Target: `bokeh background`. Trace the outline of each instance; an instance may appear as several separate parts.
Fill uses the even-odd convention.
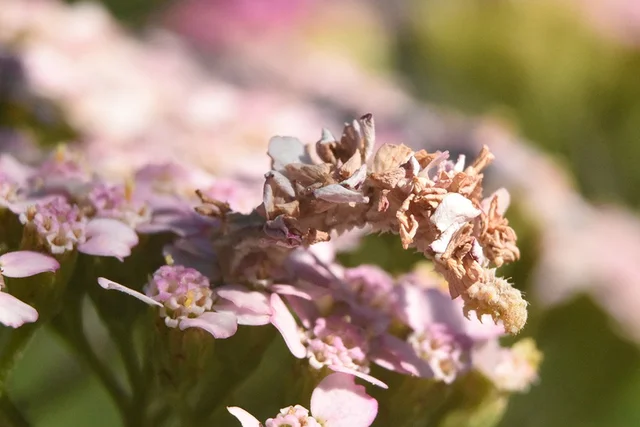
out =
[[[108,0],[101,3],[0,0],[0,148],[27,160],[35,155],[28,145],[67,142],[81,146],[97,167],[117,176],[150,159],[176,159],[191,162],[221,176],[240,176],[257,182],[268,164],[265,153],[268,139],[275,134],[293,134],[308,142],[317,140],[322,125],[338,131],[342,122],[370,111],[376,116],[379,140],[473,155],[484,142],[498,157],[488,173],[489,184],[508,187],[514,197],[508,215],[519,236],[522,260],[507,268],[509,275],[531,302],[529,324],[521,334],[534,337],[545,355],[539,382],[528,394],[514,396],[501,426],[560,427],[640,426],[640,102],[640,2],[633,0]],[[78,426],[119,427],[118,414],[96,380],[45,330],[40,331],[11,378],[12,396],[38,427]],[[405,272],[421,258],[404,253],[394,238],[368,238],[354,252],[341,255],[347,265],[373,261],[396,273]],[[87,325],[106,358],[119,362],[96,318]],[[16,3],[31,3],[27,14],[16,12]]]

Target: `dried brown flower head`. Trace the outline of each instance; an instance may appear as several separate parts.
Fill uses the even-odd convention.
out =
[[[526,324],[527,304],[520,292],[495,274],[495,268],[519,258],[515,233],[503,216],[509,199],[505,189],[486,199],[482,199],[482,171],[494,158],[485,145],[472,165],[466,167],[463,155],[455,162],[449,160],[447,152],[428,153],[424,149],[416,152],[404,145],[384,144],[374,154],[375,134],[373,117],[369,114],[346,125],[340,140],[335,139],[329,131],[323,130],[321,139],[314,145],[305,145],[295,138],[278,136],[271,139],[268,152],[272,160],[272,170],[265,175],[263,202],[251,215],[229,214],[219,202],[203,200],[207,205],[199,210],[221,218],[225,226],[219,235],[214,237],[214,247],[228,259],[220,269],[235,279],[245,276],[248,263],[260,263],[258,270],[267,275],[270,268],[280,264],[287,251],[294,247],[327,240],[331,231],[341,232],[357,227],[370,226],[373,231],[399,233],[404,249],[415,248],[434,262],[436,269],[448,281],[451,298],[462,297],[466,311],[475,310],[479,315],[490,314],[496,322],[502,320],[507,331],[515,334]]]

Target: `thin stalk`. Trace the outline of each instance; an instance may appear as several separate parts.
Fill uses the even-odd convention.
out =
[[[0,409],[2,416],[4,422],[8,423],[8,427],[30,427],[30,424],[25,417],[24,417],[19,409],[6,393],[3,393],[0,397]]]
[[[113,374],[98,357],[90,344],[82,327],[80,305],[73,305],[63,312],[62,316],[52,321],[52,325],[55,331],[74,352],[88,368],[94,372],[111,397],[121,413],[124,421],[129,417],[129,399],[128,395],[118,382]]]

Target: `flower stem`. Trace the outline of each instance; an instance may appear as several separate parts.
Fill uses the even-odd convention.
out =
[[[129,407],[128,403],[129,399],[127,394],[118,382],[111,371],[100,360],[91,346],[82,328],[82,323],[80,317],[80,305],[70,307],[62,313],[62,315],[52,321],[52,326],[56,332],[65,342],[96,375],[111,397],[121,413],[124,420],[128,418]]]
[[[9,427],[28,427],[31,425],[22,414],[15,404],[5,392],[0,397],[0,411],[2,415],[1,417],[3,422],[3,425],[7,425]]]
[[[34,324],[24,325],[20,328],[9,331],[10,335],[8,343],[3,347],[0,357],[0,390],[4,390],[6,379],[12,368],[33,336],[38,327]]]

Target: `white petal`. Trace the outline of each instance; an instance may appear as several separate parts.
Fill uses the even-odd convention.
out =
[[[360,192],[346,188],[339,184],[332,184],[318,189],[314,191],[314,197],[331,202],[338,203],[369,203],[369,198],[365,196]]]
[[[352,375],[362,379],[372,384],[384,389],[388,389],[388,387],[385,383],[378,379],[372,376],[356,370],[337,365],[332,365],[328,368],[336,372]]]
[[[445,196],[432,215],[430,221],[436,226],[439,231],[443,232],[453,225],[459,224],[463,224],[480,215],[481,211],[475,208],[470,200],[458,193],[450,193]]]
[[[25,323],[34,323],[38,318],[38,313],[34,308],[5,292],[0,292],[0,323],[15,328],[19,327]]]
[[[324,425],[332,427],[369,427],[373,422],[377,414],[378,406],[377,400],[366,394],[364,386],[355,384],[353,375],[335,373],[325,377],[312,393],[310,408],[312,415]]]
[[[179,326],[181,330],[194,327],[202,329],[210,333],[214,338],[221,339],[225,339],[234,335],[237,330],[237,323],[235,315],[228,313],[206,312],[195,318],[185,318],[180,321]]]
[[[124,293],[134,297],[147,304],[162,307],[163,305],[149,297],[139,292],[118,283],[102,277],[98,277],[98,282],[101,287],[108,290],[116,290]]]
[[[262,424],[252,415],[245,410],[241,408],[237,407],[227,407],[227,410],[240,421],[243,427],[262,427]]]
[[[350,189],[355,188],[359,186],[363,183],[367,176],[367,167],[365,163],[355,171],[351,177],[341,182],[341,184]]]
[[[54,272],[60,267],[58,261],[47,255],[32,251],[17,251],[10,252],[0,256],[0,266],[2,274],[7,277],[18,278],[29,277],[47,271]]]
[[[283,169],[287,164],[296,163],[311,163],[311,160],[303,143],[296,138],[287,136],[275,136],[269,140],[268,155],[273,159],[273,164],[272,169],[277,170]]]
[[[293,316],[280,297],[276,294],[272,294],[270,298],[271,308],[272,309],[271,322],[278,330],[281,334],[292,354],[297,358],[304,358],[306,354],[306,350],[300,339],[297,324]]]

